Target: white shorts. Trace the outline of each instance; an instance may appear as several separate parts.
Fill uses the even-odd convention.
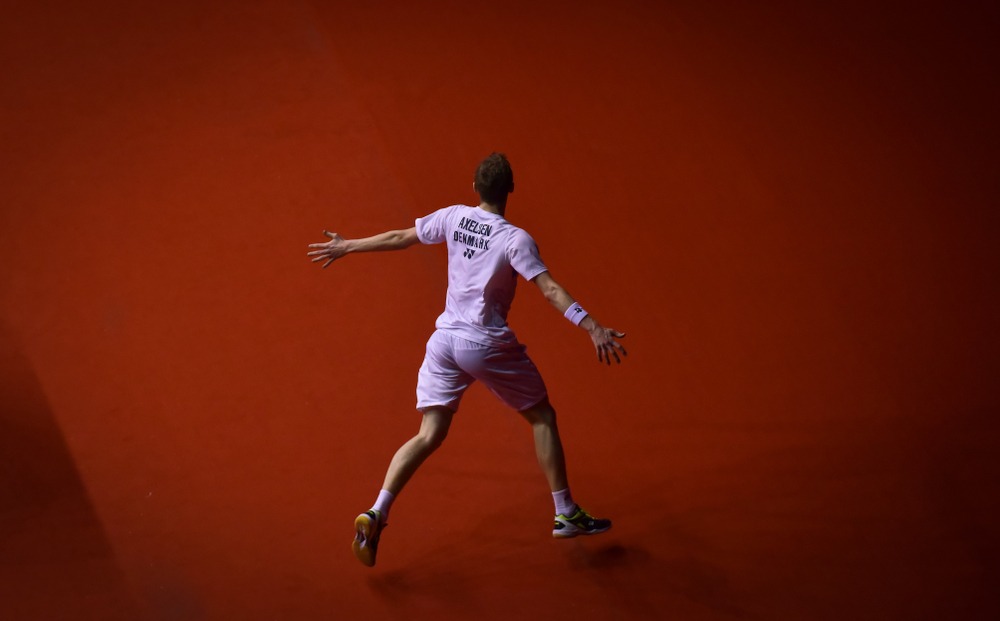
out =
[[[535,365],[526,354],[526,347],[522,345],[500,349],[462,339],[442,330],[436,330],[427,342],[425,357],[418,374],[417,391],[417,409],[422,410],[438,405],[457,412],[463,393],[474,381],[479,380],[507,405],[518,411],[524,411],[543,401],[547,395],[546,387]]]

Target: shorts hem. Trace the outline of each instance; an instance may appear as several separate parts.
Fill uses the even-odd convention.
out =
[[[416,410],[422,413],[426,413],[427,410],[432,409],[445,409],[449,410],[453,414],[458,411],[458,404],[456,403],[453,405],[445,404],[441,404],[417,405]]]
[[[546,393],[543,397],[532,404],[526,407],[521,408],[516,410],[520,413],[522,413],[530,409],[535,407],[548,399],[548,394]]]

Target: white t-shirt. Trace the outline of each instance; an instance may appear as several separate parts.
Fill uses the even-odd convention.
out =
[[[416,220],[416,232],[420,242],[426,244],[446,242],[448,250],[448,286],[445,309],[436,322],[436,327],[470,341],[494,347],[517,345],[516,337],[507,324],[507,315],[515,293],[517,273],[529,281],[547,270],[539,256],[537,247],[530,235],[498,215],[476,207],[453,205]]]

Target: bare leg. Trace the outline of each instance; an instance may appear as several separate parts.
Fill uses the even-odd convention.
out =
[[[355,520],[355,536],[352,542],[352,549],[356,557],[366,566],[374,566],[382,529],[385,525],[392,500],[402,489],[420,466],[441,444],[447,435],[454,412],[443,408],[431,408],[424,412],[419,432],[399,448],[391,460],[380,494],[371,510],[361,514]]]
[[[401,446],[397,451],[390,462],[382,488],[397,496],[419,467],[441,444],[447,435],[454,413],[446,408],[431,408],[424,411],[420,428],[417,434]]]
[[[556,422],[556,413],[547,398],[537,405],[520,413],[532,425],[537,459],[553,492],[569,488],[563,449]]]

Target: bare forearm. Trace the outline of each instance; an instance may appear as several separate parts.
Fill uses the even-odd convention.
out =
[[[562,314],[576,301],[565,289],[558,285],[552,285],[545,293],[546,298],[552,306],[556,308]]]
[[[306,255],[311,256],[313,262],[323,262],[323,269],[335,261],[350,253],[396,250],[404,249],[419,242],[415,227],[407,229],[390,231],[366,238],[346,240],[339,234],[324,230],[324,234],[330,239],[326,242],[310,244],[309,248],[314,249]]]
[[[554,308],[556,308],[561,314],[565,314],[566,310],[576,301],[564,288],[553,281],[552,283],[548,285],[544,293],[546,298]],[[589,313],[578,325],[589,332],[596,328],[600,325]]]
[[[401,250],[412,245],[404,230],[395,230],[386,232],[370,237],[357,239],[345,240],[345,246],[346,254],[361,252],[367,252]]]
[[[622,332],[609,328],[603,327],[591,314],[586,314],[582,320],[576,320],[580,313],[587,313],[575,301],[571,295],[552,278],[547,271],[536,276],[533,280],[549,303],[565,316],[567,312],[571,312],[572,317],[566,317],[587,331],[595,347],[599,361],[610,364],[612,356],[617,363],[621,361],[619,354],[627,355],[626,349],[614,339],[626,336]]]

